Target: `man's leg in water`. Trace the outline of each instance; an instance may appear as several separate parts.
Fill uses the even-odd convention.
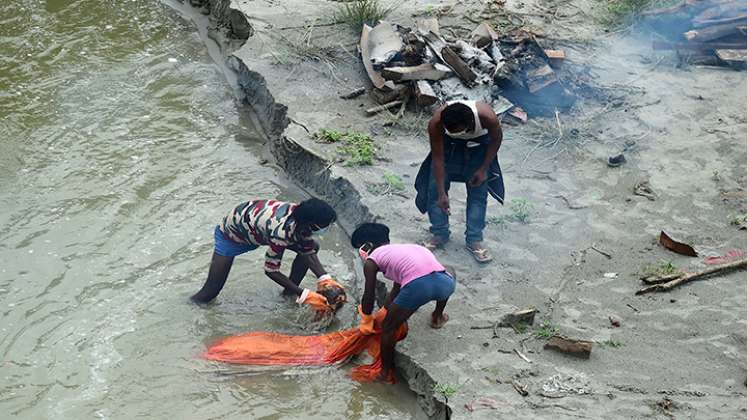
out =
[[[381,379],[387,379],[394,368],[394,351],[396,342],[395,335],[397,330],[415,311],[398,305],[394,303],[390,303],[383,325],[383,329],[381,337],[381,355],[383,370],[382,369]]]
[[[221,256],[214,252],[212,258],[210,267],[208,277],[201,290],[192,296],[191,300],[196,303],[207,303],[213,300],[221,291],[226,281],[232,265],[234,257]]]

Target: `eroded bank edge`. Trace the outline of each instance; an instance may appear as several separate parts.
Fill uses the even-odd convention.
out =
[[[269,141],[270,151],[276,162],[292,180],[326,200],[335,208],[340,217],[340,224],[348,233],[359,223],[375,220],[376,216],[361,202],[361,194],[348,179],[333,174],[327,160],[301,145],[284,133],[290,122],[285,105],[277,102],[267,87],[264,77],[259,73],[251,70],[244,61],[231,53],[238,40],[243,45],[254,33],[252,26],[241,11],[231,7],[231,0],[179,0],[183,4],[195,8],[198,12],[209,16],[208,37],[220,44],[226,60],[224,64],[234,72],[239,104],[253,114],[254,119],[261,127]],[[451,409],[434,394],[433,388],[436,382],[426,369],[405,353],[397,352],[396,361],[400,373],[414,393],[421,408],[428,417],[441,419],[450,417]]]

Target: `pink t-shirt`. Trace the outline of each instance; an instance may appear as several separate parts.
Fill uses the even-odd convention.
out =
[[[434,272],[445,271],[445,268],[438,262],[433,254],[429,250],[422,246],[413,244],[391,244],[376,248],[368,257],[375,262],[384,276],[403,287],[412,280]]]

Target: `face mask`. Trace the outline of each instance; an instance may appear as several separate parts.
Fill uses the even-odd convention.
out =
[[[369,257],[369,252],[363,248],[367,247],[364,245],[363,245],[358,251],[360,258],[365,262]]]
[[[321,228],[317,230],[313,230],[312,233],[313,236],[321,236],[325,234],[328,230],[329,228],[329,224],[327,227]]]

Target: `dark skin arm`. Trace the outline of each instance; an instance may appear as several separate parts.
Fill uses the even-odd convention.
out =
[[[478,170],[473,175],[469,182],[469,186],[476,186],[480,185],[487,180],[487,170],[494,159],[501,145],[503,137],[502,130],[498,118],[492,108],[487,104],[483,102],[477,102],[476,105],[482,127],[488,130],[488,134],[491,138],[491,142],[488,146],[484,161]]]
[[[265,271],[265,274],[272,280],[283,287],[287,291],[289,291],[295,294],[300,296],[304,290],[298,286],[291,281],[288,277],[280,272],[271,272]]]
[[[438,193],[438,206],[442,208],[447,214],[450,214],[450,209],[448,196],[445,189],[445,176],[444,153],[444,128],[441,119],[441,113],[444,108],[443,106],[435,112],[428,125],[428,131],[431,149],[433,175],[435,179]]]
[[[363,270],[365,279],[364,292],[361,301],[362,310],[364,314],[369,315],[372,313],[374,307],[375,299],[376,277],[380,267],[371,259],[367,259],[364,264]]]

